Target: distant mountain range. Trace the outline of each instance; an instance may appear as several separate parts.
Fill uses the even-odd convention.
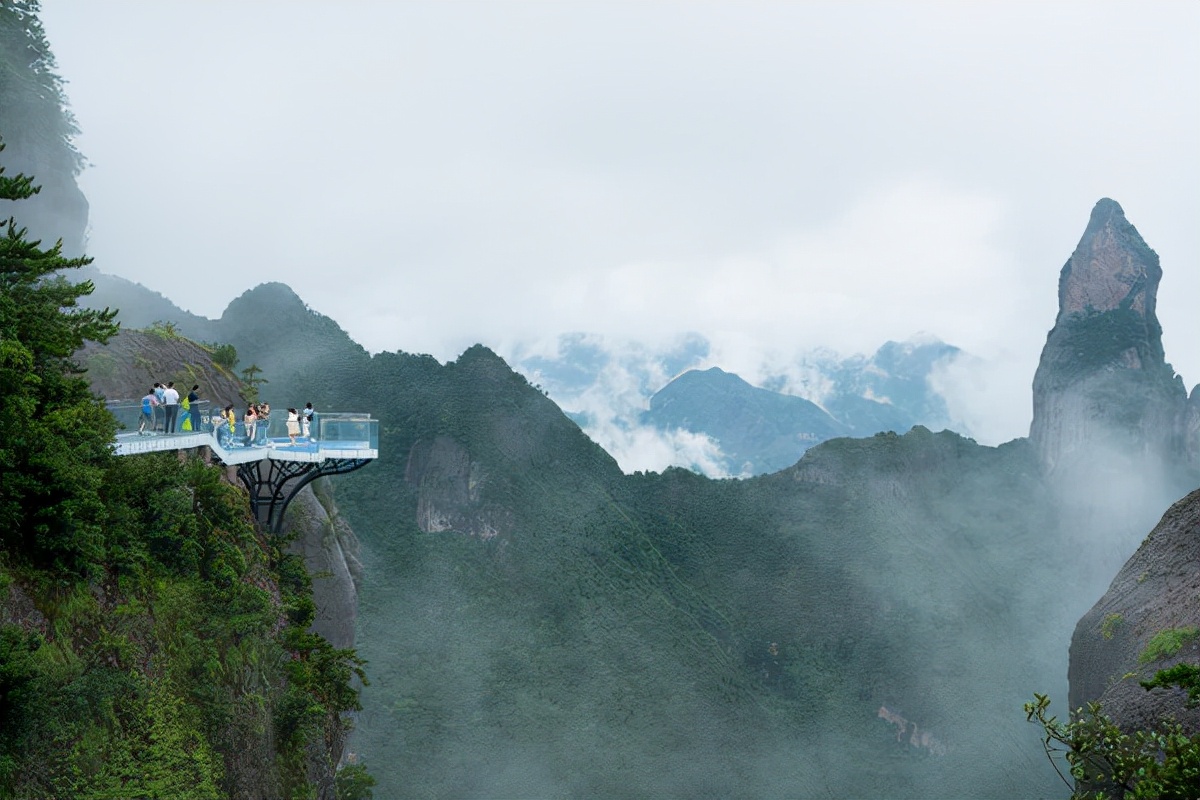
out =
[[[945,398],[935,389],[933,375],[964,353],[957,348],[929,336],[904,342],[886,342],[874,355],[843,358],[829,351],[811,351],[783,370],[770,371],[760,387],[711,364],[709,341],[696,334],[687,335],[670,347],[656,350],[640,343],[616,343],[595,335],[576,333],[559,337],[556,355],[515,355],[513,366],[558,403],[595,440],[615,455],[624,468],[682,466],[713,477],[748,476],[773,472],[794,464],[809,447],[837,436],[861,436],[887,431],[902,433],[919,424],[937,431],[948,427],[970,434],[950,417]],[[637,430],[656,434],[668,463],[639,465],[621,451]]]

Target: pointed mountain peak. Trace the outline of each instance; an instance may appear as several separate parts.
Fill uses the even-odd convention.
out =
[[[1097,202],[1081,240],[1060,273],[1058,318],[1049,334],[1033,381],[1034,411],[1030,436],[1043,464],[1051,469],[1070,460],[1084,464],[1096,448],[1109,447],[1113,452],[1140,453],[1163,459],[1175,458],[1184,450],[1181,433],[1186,395],[1182,384],[1165,360],[1161,337],[1162,331],[1155,313],[1157,291],[1162,274],[1158,257],[1125,217],[1119,204],[1107,198]]]
[[[1162,275],[1157,254],[1147,245],[1133,225],[1128,222],[1120,205],[1114,200],[1105,198],[1096,203],[1082,238],[1061,272],[1059,290],[1059,321],[1071,316],[1128,308],[1149,321],[1154,319],[1157,289]]]

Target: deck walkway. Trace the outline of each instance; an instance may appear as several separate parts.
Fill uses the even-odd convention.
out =
[[[114,450],[117,455],[130,455],[208,447],[221,462],[232,466],[265,459],[301,462],[318,462],[328,459],[378,459],[378,448],[368,439],[355,440],[345,439],[299,440],[293,445],[287,437],[270,438],[253,445],[227,442],[222,446],[211,431],[167,434],[158,432],[148,435],[125,432],[117,434]],[[236,434],[231,437],[237,442]]]

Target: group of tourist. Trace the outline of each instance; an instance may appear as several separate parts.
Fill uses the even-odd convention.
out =
[[[250,403],[242,417],[243,435],[239,443],[243,446],[267,446],[271,411],[269,403]],[[307,440],[311,438],[311,430],[315,412],[310,401],[299,411],[294,408],[288,408],[287,428],[290,444],[296,444],[298,435]],[[211,417],[214,432],[220,444],[232,443],[236,430],[236,416],[233,405],[227,405],[224,409],[216,412]]]
[[[208,431],[200,412],[199,401],[199,385],[194,385],[186,397],[182,397],[172,381],[165,384],[156,382],[141,402],[141,416],[138,429],[139,435],[151,435],[156,432],[169,434]],[[242,417],[243,435],[237,443],[243,446],[267,446],[271,411],[269,403],[250,403]],[[308,401],[302,409],[288,408],[286,428],[290,444],[297,444],[297,437],[307,440],[311,439],[315,413],[312,403]],[[233,404],[212,411],[208,423],[221,446],[233,445],[237,429],[237,419]]]
[[[199,408],[199,386],[195,384],[183,399],[172,381],[165,384],[155,382],[147,394],[141,401],[141,415],[138,431],[139,435],[149,435],[156,431],[168,433],[202,431],[203,426]],[[180,413],[181,408],[184,413],[181,420]]]

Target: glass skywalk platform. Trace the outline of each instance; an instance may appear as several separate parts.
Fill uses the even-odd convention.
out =
[[[238,477],[247,490],[252,512],[264,529],[277,533],[282,530],[284,514],[291,501],[302,488],[316,478],[352,472],[378,458],[378,421],[364,413],[344,412],[325,412],[314,415],[308,439],[297,437],[294,443],[286,434],[286,414],[274,413],[268,420],[259,420],[249,432],[242,421],[231,425],[215,413],[210,415],[207,402],[198,402],[193,412],[180,409],[174,432],[165,432],[165,414],[160,410],[149,420],[143,421],[140,403],[117,403],[107,405],[121,428],[112,447],[118,456],[209,447],[215,460],[236,468]]]
[[[255,426],[253,439],[249,436],[244,423],[239,421],[231,428],[216,415],[210,416],[208,404],[202,401],[196,414],[180,409],[175,433],[164,432],[165,419],[161,408],[143,432],[138,431],[141,417],[140,404],[110,404],[108,408],[120,425],[114,448],[116,454],[122,455],[179,450],[207,446],[226,465],[236,465],[267,459],[300,462],[318,462],[329,459],[374,459],[378,457],[378,421],[364,413],[344,412],[326,412],[315,415],[308,440],[298,436],[294,445],[286,434],[286,416],[274,412],[269,420],[260,420]]]

